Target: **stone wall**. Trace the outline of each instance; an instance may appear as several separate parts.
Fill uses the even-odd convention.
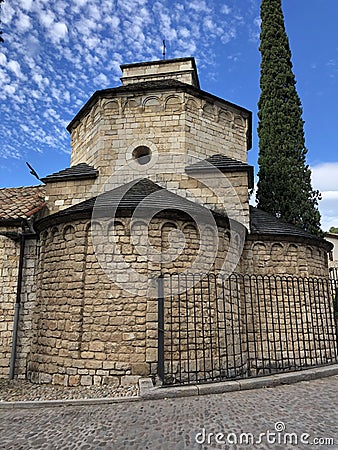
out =
[[[9,238],[0,235],[0,321],[0,377],[8,378],[12,345],[12,340],[14,313],[14,307],[16,299],[18,271],[18,269],[20,250],[20,244]],[[6,231],[17,232],[16,228],[3,230],[2,228],[1,231]]]
[[[330,363],[337,361],[336,346],[336,331],[333,316],[332,301],[333,295],[328,279],[316,278],[298,278],[294,276],[287,277],[271,275],[267,276],[246,277],[243,281],[246,305],[243,315],[243,321],[247,348],[250,355],[250,365],[251,375],[261,375],[275,372],[279,370],[292,370]]]
[[[20,241],[16,241],[0,235],[0,377],[7,378],[9,374],[10,361],[12,349],[13,324],[18,282],[18,276],[20,252]],[[26,376],[27,359],[30,349],[32,336],[31,331],[32,316],[36,297],[35,290],[35,273],[37,257],[36,248],[36,238],[30,238],[25,241],[25,245],[24,252],[25,256],[22,275],[21,298],[20,306],[15,366],[15,375],[22,377]],[[15,233],[22,232],[16,228],[8,228],[5,231]]]
[[[97,188],[92,189],[96,181],[92,179],[86,180],[83,179],[79,180],[75,180],[52,182],[48,182],[46,185],[46,191],[45,200],[48,206],[48,211],[45,211],[45,215],[49,214],[53,214],[59,211],[79,203],[92,197],[97,193]]]
[[[219,277],[213,273],[208,274],[182,275],[171,274],[164,277],[165,304],[164,315],[165,319],[164,330],[164,360],[165,384],[204,382],[225,378],[237,377],[247,372],[247,356],[242,327],[242,305],[240,299],[240,289],[235,280],[229,281],[228,277]]]
[[[245,308],[243,315],[243,322],[246,329],[248,351],[253,355],[250,365],[252,374],[263,374],[285,369],[286,370],[334,362],[335,333],[332,315],[332,300],[329,285],[324,281],[328,279],[328,254],[323,245],[314,241],[298,238],[271,236],[256,236],[250,235],[246,242],[240,265],[242,273],[255,274],[254,278],[244,278]]]
[[[71,166],[81,163],[92,165],[99,170],[99,177],[95,180],[64,181],[48,183],[46,189],[46,200],[49,213],[54,213],[135,179],[149,178],[181,196],[187,196],[198,202],[214,208],[232,207],[233,195],[228,187],[223,188],[225,195],[218,196],[219,186],[224,186],[223,182],[215,184],[214,178],[206,177],[207,188],[185,174],[186,165],[219,153],[243,162],[247,162],[249,115],[234,106],[213,97],[208,98],[203,95],[193,95],[180,88],[170,90],[150,92],[135,92],[132,96],[120,93],[110,94],[103,98],[99,98],[88,113],[73,125],[71,132],[71,143],[72,147]],[[245,216],[237,219],[248,228],[248,182],[246,173],[237,174],[233,173],[226,176],[226,184],[230,183],[234,187],[235,197],[240,199],[241,207],[237,201],[235,209],[243,209]],[[150,163],[143,165],[139,164],[133,154],[134,150],[141,145],[150,149]],[[214,181],[213,189],[209,189]]]
[[[309,277],[328,277],[328,260],[327,251],[320,245],[314,242],[290,237],[284,237],[272,236],[268,237],[252,235],[248,237],[241,260],[240,269],[241,273],[268,275],[283,275]]]
[[[178,90],[170,92],[157,92],[145,94],[136,93],[131,97],[118,96],[99,99],[88,114],[82,118],[78,124],[74,125],[71,134],[72,153],[71,166],[75,165],[81,162],[85,162],[100,170],[101,179],[98,183],[102,186],[103,180],[122,168],[128,172],[126,166],[131,157],[132,150],[140,145],[147,145],[153,148],[154,158],[156,151],[159,155],[166,153],[196,156],[200,158],[205,158],[218,153],[246,162],[248,122],[249,118],[242,116],[235,107],[215,101],[208,101]],[[161,162],[159,158],[157,171],[162,172]],[[184,174],[184,166],[177,169]],[[182,163],[182,158],[178,161]]]
[[[27,363],[31,347],[33,336],[32,324],[36,301],[36,273],[38,262],[38,252],[37,241],[35,237],[32,237],[25,240],[23,275],[21,290],[21,300],[19,314],[19,318],[16,353],[15,371],[15,375],[21,378],[25,378],[27,371]]]
[[[228,266],[223,264],[228,254],[228,263],[236,260],[236,251],[231,247],[230,232],[220,224],[216,233],[207,227],[201,233],[187,216],[171,213],[170,217],[154,217],[148,225],[145,221],[121,217],[115,219],[79,220],[50,227],[40,233],[39,265],[35,239],[26,240],[16,365],[15,372],[18,376],[26,376],[37,383],[50,382],[67,385],[134,384],[140,376],[157,375],[157,329],[158,325],[157,278],[160,273],[187,273],[226,272]],[[323,359],[332,357],[317,346],[316,340],[328,342],[326,319],[327,297],[320,296],[321,309],[315,301],[308,302],[304,293],[300,293],[293,304],[283,300],[283,288],[276,293],[277,303],[267,300],[266,294],[257,291],[257,282],[253,288],[245,287],[243,292],[252,293],[239,304],[237,296],[243,290],[228,286],[224,300],[219,293],[222,286],[218,283],[208,287],[185,286],[172,283],[171,288],[182,290],[182,296],[171,296],[172,305],[166,300],[166,320],[181,315],[183,319],[182,326],[173,331],[175,359],[170,363],[172,372],[187,372],[191,366],[186,348],[176,348],[179,336],[183,336],[192,321],[198,319],[198,333],[194,336],[190,329],[189,340],[197,337],[202,342],[202,328],[224,316],[221,332],[214,328],[209,330],[208,343],[204,342],[204,357],[200,351],[195,352],[195,372],[203,366],[224,373],[224,367],[214,363],[212,358],[228,358],[227,369],[232,377],[249,370],[264,370],[267,360],[271,360],[271,329],[281,328],[277,337],[281,347],[273,347],[276,366],[294,351],[304,363],[309,363],[311,354],[315,352]],[[248,236],[238,270],[264,275],[327,276],[327,261],[324,249],[312,242],[296,239]],[[2,376],[8,377],[19,252],[18,244],[2,236],[2,275],[8,282],[1,285],[3,296],[12,300],[1,304]],[[249,351],[256,351],[258,357],[255,369],[247,358]],[[296,336],[297,320],[307,324],[306,329]],[[217,340],[226,341],[226,345],[215,349],[213,345]],[[244,341],[239,336],[246,326],[248,341]],[[308,317],[315,317],[315,321],[308,324]],[[261,342],[262,348],[252,347]],[[194,290],[195,300],[189,297]],[[201,252],[200,241],[205,245]],[[37,284],[34,274],[38,272]]]
[[[223,173],[216,171],[209,173],[197,173],[185,180],[181,179],[179,183],[179,195],[185,196],[192,201],[199,203],[211,209],[222,213],[242,224],[249,230],[249,205],[248,176],[246,172],[235,172]],[[171,191],[171,181],[166,184]]]
[[[72,130],[72,157],[71,166],[85,161],[99,170],[99,176],[94,182],[90,180],[82,187],[81,182],[70,182],[54,183],[47,187],[48,207],[53,212],[117,187],[130,181],[142,178],[148,178],[177,194],[215,209],[231,211],[236,219],[248,228],[249,224],[248,181],[246,172],[221,173],[209,175],[200,173],[189,177],[184,170],[190,164],[218,153],[246,162],[247,158],[247,144],[248,118],[241,115],[233,108],[216,101],[212,103],[184,92],[175,91],[170,93],[138,94],[127,98],[119,96],[112,98],[99,99],[94,107]],[[148,147],[150,154],[150,161],[146,164],[140,164],[133,156],[134,149],[141,146]]]
[[[103,187],[98,184],[94,180],[64,181],[49,183],[46,187],[46,201],[48,205],[48,213],[52,214],[79,203],[108,190],[115,188],[127,181],[138,180],[142,177],[147,177],[159,185],[191,201],[227,215],[242,224],[249,230],[249,209],[248,176],[246,172],[234,172],[224,173],[217,171],[211,173],[197,173],[191,176],[184,173],[184,167],[180,167],[177,173],[172,173],[173,165],[167,164],[171,172],[165,171],[159,172],[156,167],[144,173],[134,169],[127,177],[116,175]],[[182,166],[182,161],[178,161],[177,167]]]
[[[196,69],[192,58],[180,58],[182,59],[170,60],[163,60],[144,63],[139,63],[120,66],[123,73],[121,80],[124,85],[148,81],[161,80],[170,78],[178,80],[184,83],[190,84],[198,87],[198,78]]]
[[[251,275],[233,275],[222,279],[211,274],[195,278],[195,286],[186,290],[186,278],[165,277],[165,292],[171,292],[165,310],[165,380],[167,384],[261,375],[330,363],[336,361],[335,346],[336,334],[332,311],[332,294],[328,279],[327,254],[323,246],[314,241],[280,236],[248,236],[237,271]]]
[[[197,230],[185,220],[171,216],[171,220],[153,218],[149,227],[141,221],[130,224],[130,218],[119,218],[115,220],[101,220],[90,225],[89,219],[56,226],[42,232],[38,281],[38,299],[33,327],[35,337],[28,367],[28,375],[33,381],[72,385],[86,385],[107,383],[122,384],[135,383],[139,376],[157,373],[157,289],[156,280],[161,271],[181,271],[191,267],[198,251]],[[207,270],[208,252],[214,253],[214,235],[206,236],[207,248],[204,252],[199,270]],[[217,265],[222,261],[222,254],[227,251],[223,248],[215,256]]]

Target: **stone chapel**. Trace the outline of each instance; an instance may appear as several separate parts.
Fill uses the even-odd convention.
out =
[[[68,125],[72,150],[70,166],[43,178],[38,186],[0,189],[0,377],[25,377],[37,383],[53,383],[72,386],[110,383],[121,384],[136,383],[140,377],[157,375],[157,314],[156,279],[162,272],[229,273],[315,277],[327,277],[330,244],[249,205],[249,197],[254,185],[253,167],[247,163],[247,152],[251,149],[252,118],[251,111],[201,90],[194,58],[184,58],[122,65],[121,86],[95,92]]]

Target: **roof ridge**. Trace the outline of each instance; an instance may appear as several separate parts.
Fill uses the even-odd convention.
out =
[[[45,186],[42,184],[38,185],[23,186],[13,187],[8,187],[0,188],[0,191],[6,190],[19,189],[26,189],[31,188],[29,189],[37,188],[41,188],[45,189]]]

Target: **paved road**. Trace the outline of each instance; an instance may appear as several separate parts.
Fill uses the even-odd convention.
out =
[[[250,449],[254,448],[283,450],[288,448],[299,449],[338,449],[338,375],[328,378],[279,387],[185,398],[140,401],[105,405],[49,407],[26,409],[0,409],[0,448],[8,450],[35,449],[65,449],[98,450],[102,449],[131,450],[135,449],[146,450],[221,449]],[[328,442],[322,445],[313,444],[317,438],[335,440],[334,444]]]

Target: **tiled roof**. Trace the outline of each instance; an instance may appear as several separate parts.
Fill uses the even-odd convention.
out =
[[[44,186],[28,186],[30,187],[8,188],[0,189],[0,221],[8,221],[22,219],[27,219],[37,212],[45,206],[44,200],[45,192]]]
[[[212,156],[205,159],[192,164],[186,167],[185,171],[188,173],[199,172],[206,172],[213,171],[215,168],[225,173],[228,172],[241,172],[246,171],[248,174],[248,179],[249,189],[253,188],[254,177],[253,176],[253,167],[245,163],[220,154],[216,154]]]
[[[47,176],[41,179],[42,182],[47,183],[61,181],[66,181],[84,179],[90,179],[98,177],[98,171],[94,167],[89,165],[85,163],[80,163],[72,167],[64,169],[60,171]]]
[[[282,235],[295,236],[307,238],[316,238],[316,237],[297,227],[293,225],[283,222],[277,218],[270,214],[264,211],[254,207],[250,205],[250,225],[252,234],[277,235]]]
[[[195,203],[165,189],[148,179],[142,179],[140,180],[131,182],[65,209],[58,212],[41,220],[40,223],[47,221],[58,221],[64,217],[70,216],[73,218],[95,210],[95,216],[110,217],[117,210],[134,210],[137,208],[142,214],[144,211],[147,216],[162,212],[175,211],[180,211],[200,220],[207,220],[210,216],[210,210],[201,205]],[[218,213],[211,211],[214,217],[222,221],[227,220],[226,217]]]

